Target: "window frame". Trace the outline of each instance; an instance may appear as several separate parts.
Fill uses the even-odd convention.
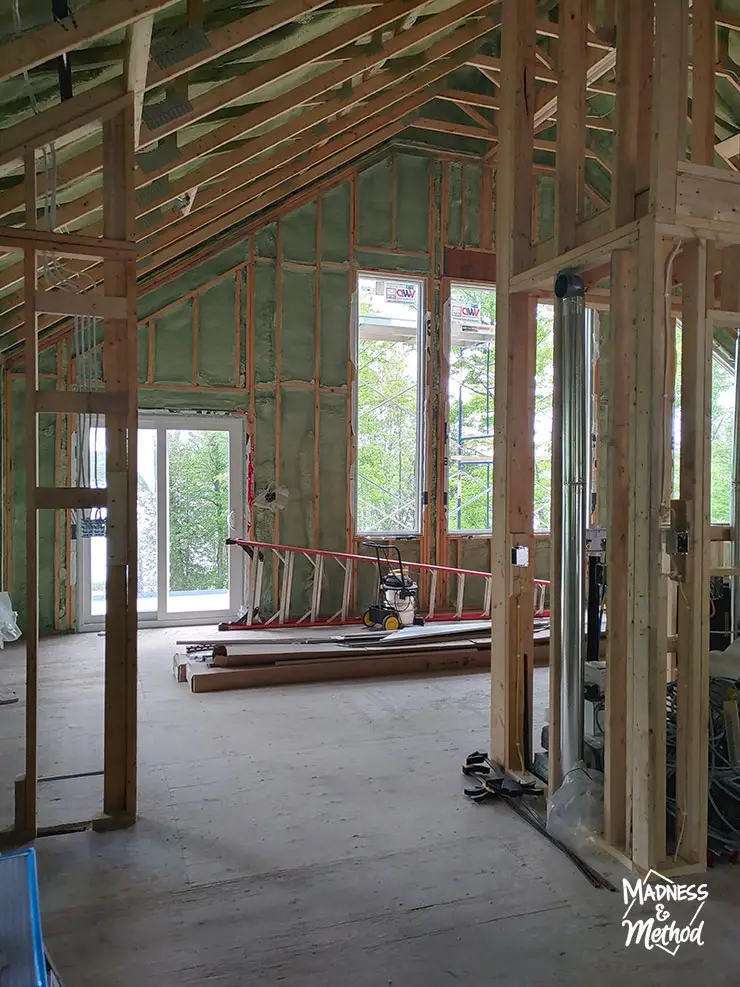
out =
[[[351,355],[354,368],[352,405],[354,458],[351,482],[351,499],[353,514],[353,533],[356,538],[379,538],[412,539],[422,537],[425,468],[425,408],[426,404],[425,341],[426,305],[425,278],[420,274],[411,274],[407,276],[402,272],[389,272],[360,269],[356,274],[354,295],[356,300],[352,319],[353,335]],[[416,351],[417,376],[416,391],[415,496],[415,524],[411,530],[384,529],[362,530],[359,525],[360,474],[359,469],[359,406],[361,321],[360,306],[360,284],[362,279],[416,285],[418,291]]]

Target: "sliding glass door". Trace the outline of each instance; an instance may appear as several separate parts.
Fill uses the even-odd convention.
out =
[[[242,566],[240,557],[226,548],[225,540],[230,534],[237,536],[243,531],[243,432],[241,422],[221,417],[141,417],[138,435],[138,480],[137,503],[138,548],[138,608],[140,622],[216,621],[236,612],[241,602]],[[81,626],[101,624],[104,619],[106,566],[105,510],[76,524],[78,552],[81,560],[79,585]],[[105,426],[90,429],[87,447],[91,474],[104,484]]]

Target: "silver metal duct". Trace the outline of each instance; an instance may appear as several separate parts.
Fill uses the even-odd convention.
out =
[[[563,777],[583,758],[585,628],[585,547],[589,513],[591,380],[590,351],[591,319],[586,316],[583,281],[578,275],[565,271],[555,281],[555,317],[560,340],[560,365],[555,371],[560,373],[562,401],[562,495],[560,611],[561,681],[560,686],[561,742],[561,768]]]
[[[731,558],[730,565],[734,567],[740,567],[740,330],[738,330],[735,352],[735,400],[733,445],[732,478],[730,496],[730,517],[733,533],[731,544]],[[733,576],[731,582],[732,590],[731,605],[732,621],[731,632],[733,641],[738,635],[738,621],[740,617],[740,577]]]

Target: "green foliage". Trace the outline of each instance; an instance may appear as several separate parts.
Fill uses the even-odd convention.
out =
[[[362,532],[414,532],[418,526],[417,481],[417,348],[415,343],[361,339],[359,343],[358,374],[358,490],[357,531]]]
[[[171,591],[222,589],[228,588],[228,563],[225,544],[228,529],[229,479],[228,433],[213,430],[178,431],[168,431],[169,540],[170,586]]]

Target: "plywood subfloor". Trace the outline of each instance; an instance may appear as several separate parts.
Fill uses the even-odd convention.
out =
[[[704,949],[684,949],[677,957],[624,945],[619,896],[593,889],[571,864],[505,807],[471,805],[461,794],[460,762],[467,752],[487,746],[488,692],[486,675],[303,686],[198,696],[173,681],[170,668],[177,628],[141,633],[140,716],[141,820],[131,831],[101,835],[81,834],[39,841],[39,863],[46,938],[60,970],[71,987],[156,987],[171,985],[334,987],[490,985],[601,987],[689,987],[700,976],[714,987],[735,983],[736,930],[740,916],[739,871],[728,867],[711,874]],[[93,770],[100,762],[102,639],[89,635],[43,643],[41,773]],[[99,804],[99,779],[43,785],[44,821],[67,821]],[[20,765],[21,704],[0,709],[0,808],[7,823],[9,786]],[[20,689],[22,652],[17,647],[0,653],[0,686]]]

